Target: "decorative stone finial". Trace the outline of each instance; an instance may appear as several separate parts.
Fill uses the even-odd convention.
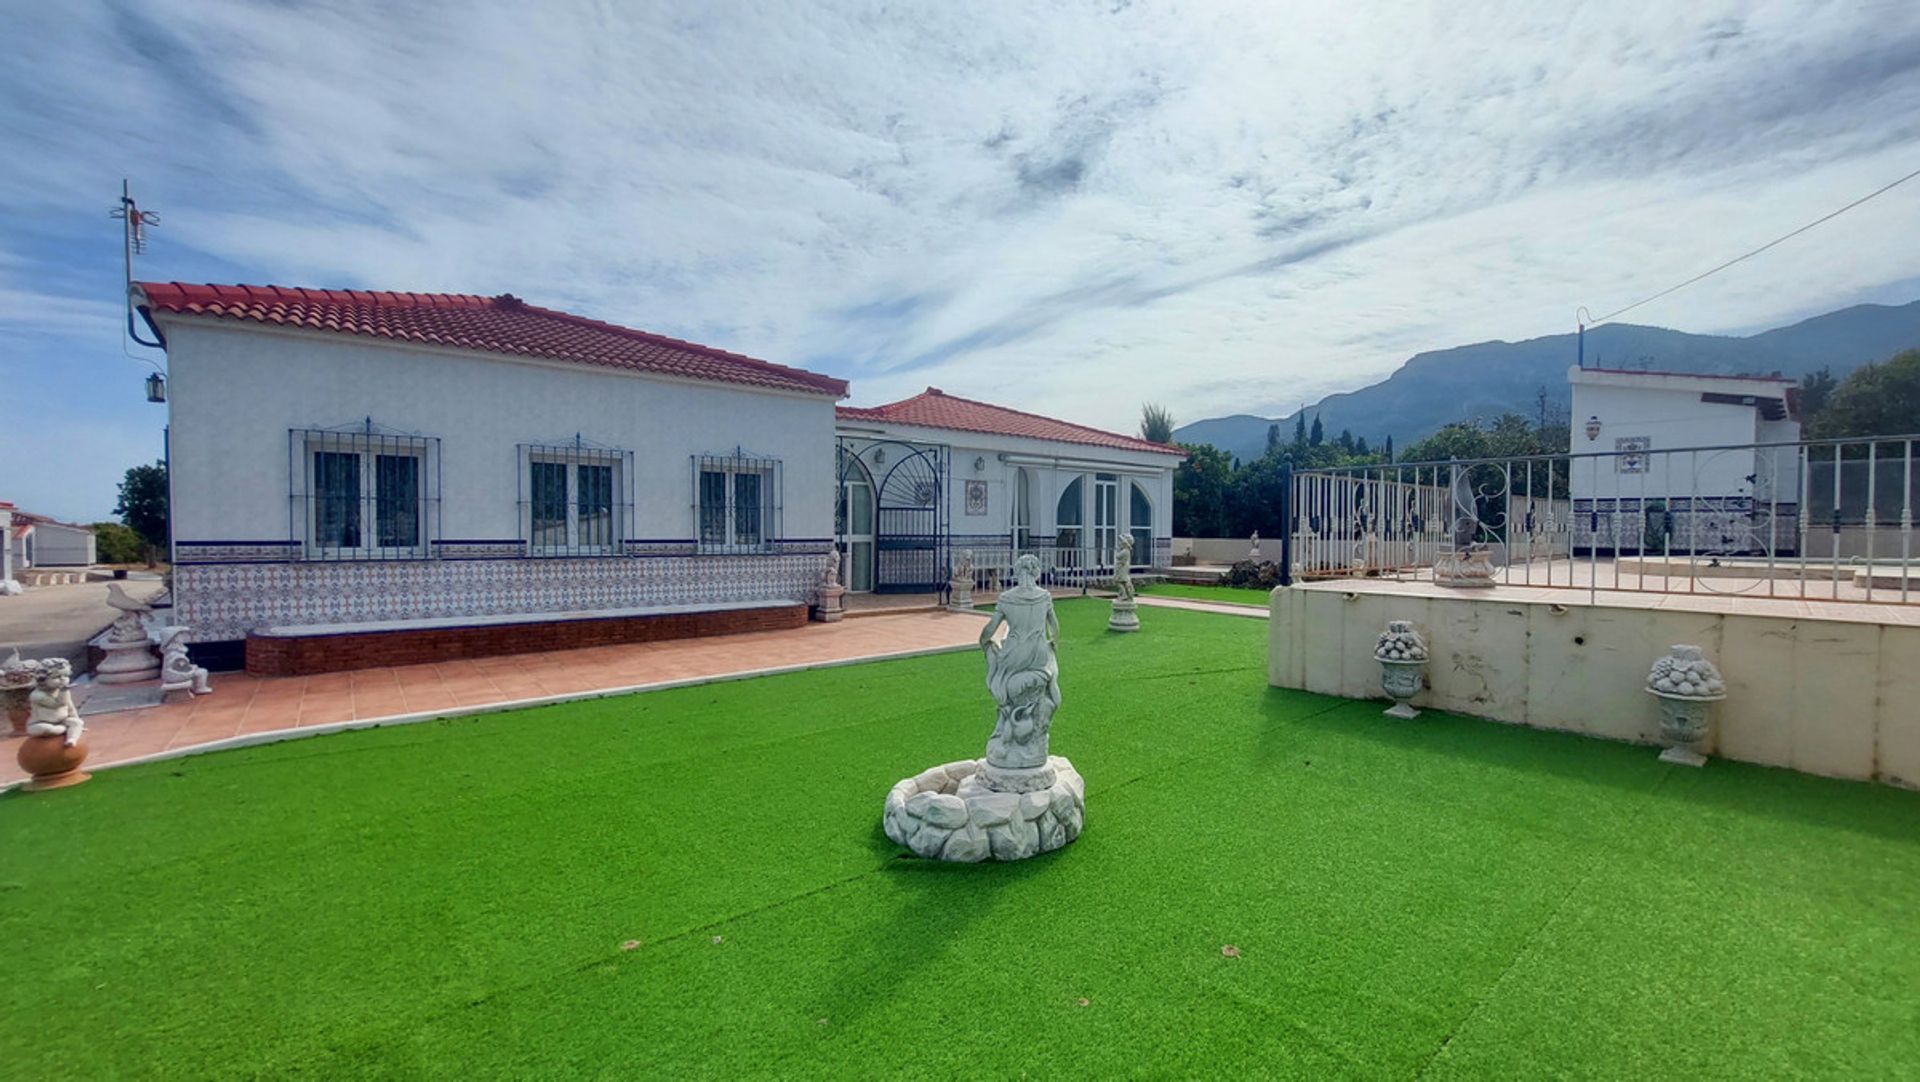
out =
[[[1428,646],[1410,621],[1393,620],[1377,640],[1373,658],[1382,665],[1382,689],[1395,704],[1383,712],[1388,716],[1410,720],[1420,714],[1410,705],[1410,701],[1424,686],[1423,670],[1429,659]]]
[[[1660,706],[1662,736],[1669,745],[1659,756],[1662,761],[1697,767],[1705,764],[1706,758],[1695,746],[1704,740],[1709,728],[1711,704],[1727,696],[1724,678],[1698,645],[1674,644],[1667,655],[1656,660],[1650,668],[1645,685],[1647,691],[1656,697]]]

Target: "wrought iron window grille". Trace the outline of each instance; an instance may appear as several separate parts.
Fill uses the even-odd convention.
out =
[[[303,559],[321,561],[399,560],[429,558],[440,531],[441,459],[439,438],[392,429],[368,419],[338,427],[289,429],[288,444],[288,536]]]
[[[692,508],[698,549],[703,554],[763,553],[771,551],[783,535],[782,525],[783,463],[777,458],[752,454],[737,446],[732,453],[694,455],[691,459]]]
[[[623,540],[633,531],[635,470],[633,451],[591,441],[576,433],[570,440],[517,444],[517,500],[519,532],[531,556],[546,557],[618,555],[624,551]]]

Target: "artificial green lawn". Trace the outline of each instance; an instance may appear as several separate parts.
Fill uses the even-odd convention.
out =
[[[1147,585],[1140,588],[1140,593],[1155,596],[1174,597],[1252,606],[1264,609],[1268,607],[1270,595],[1268,590],[1217,585],[1187,584],[1166,582]]]
[[[1401,724],[1362,704],[1267,688],[1262,622],[1171,609],[1142,610],[1142,634],[1108,635],[1103,602],[1061,602],[1063,697],[1053,743],[1088,779],[1088,831],[1068,849],[1016,865],[947,866],[904,858],[879,832],[881,797],[898,777],[980,750],[992,717],[977,653],[888,662],[314,739],[105,772],[74,791],[0,797],[0,933],[7,945],[0,1072],[12,1077],[274,1075],[479,1077],[1230,1075],[1409,1077],[1902,1075],[1920,1061],[1920,794],[1718,762],[1701,771],[1659,764],[1650,750],[1434,714]]]

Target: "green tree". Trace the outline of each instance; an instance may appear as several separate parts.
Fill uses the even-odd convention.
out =
[[[1317,447],[1324,442],[1324,429],[1317,413],[1312,422],[1307,442],[1309,446]]]
[[[124,524],[141,537],[148,547],[148,558],[151,563],[170,544],[167,467],[163,461],[149,466],[137,466],[129,469],[119,487],[119,498],[114,510]]]
[[[1175,426],[1173,415],[1166,407],[1153,403],[1144,403],[1142,407],[1142,419],[1140,427],[1140,437],[1149,441],[1164,444],[1172,443]]]
[[[1279,439],[1279,426],[1276,422],[1269,425],[1266,436],[1266,454],[1272,455],[1278,452],[1280,446]]]
[[[1303,408],[1300,412],[1296,413],[1296,420],[1293,441],[1294,448],[1303,448],[1307,445],[1308,435]]]
[[[1824,366],[1800,379],[1798,389],[1798,411],[1805,427],[1812,430],[1838,384],[1829,367]]]
[[[1176,468],[1174,483],[1173,530],[1178,537],[1206,537],[1229,536],[1229,496],[1237,466],[1227,453],[1212,445],[1184,445],[1189,456]]]
[[[1909,349],[1884,362],[1862,366],[1836,385],[1812,423],[1809,434],[1816,438],[1843,438],[1902,435],[1920,431],[1920,349]]]
[[[1391,463],[1395,461],[1395,451],[1393,438],[1391,434],[1385,437],[1384,442],[1383,453],[1384,461]]]
[[[96,559],[102,564],[129,564],[141,561],[145,558],[145,542],[138,534],[126,525],[116,522],[96,522],[90,526],[96,538]]]

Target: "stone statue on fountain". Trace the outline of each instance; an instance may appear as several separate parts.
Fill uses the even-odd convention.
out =
[[[958,761],[931,768],[896,784],[887,796],[882,823],[889,837],[921,856],[949,861],[1018,860],[1065,846],[1079,835],[1084,821],[1084,781],[1067,759],[1049,754],[1051,722],[1061,702],[1055,649],[1060,630],[1050,592],[1036,583],[1041,569],[1038,558],[1028,553],[1014,563],[1017,585],[999,594],[994,615],[978,637],[987,661],[987,687],[997,706],[996,722],[983,759]],[[1004,641],[993,636],[1004,625]]]

